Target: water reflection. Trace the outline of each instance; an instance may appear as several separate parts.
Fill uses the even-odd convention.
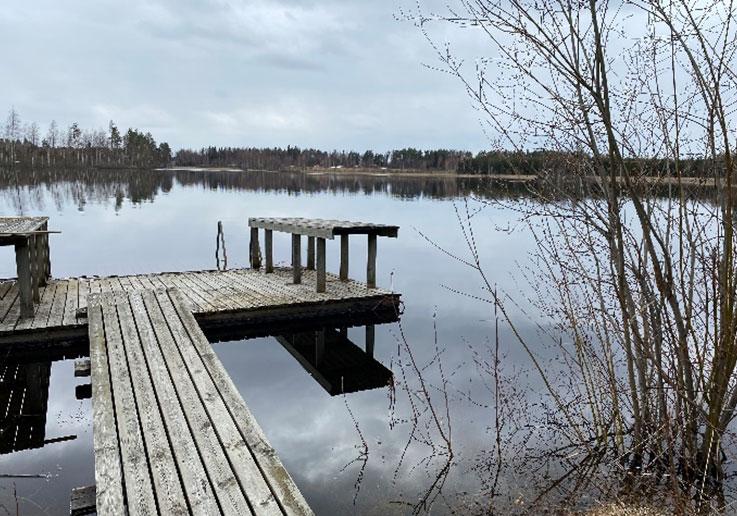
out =
[[[51,361],[37,363],[23,364],[12,362],[0,365],[0,413],[2,417],[0,421],[0,455],[23,450],[43,447],[45,443],[45,437],[46,415],[48,403],[48,391],[51,368]]]
[[[339,329],[325,328],[315,331],[300,332],[277,336],[276,339],[331,396],[385,387],[391,383],[393,376],[390,370],[373,358],[375,333],[373,325],[367,325],[365,330],[366,334],[365,351],[348,339],[346,327]]]
[[[53,359],[38,361],[38,356],[31,357],[11,349],[5,352],[0,365],[0,456],[21,451],[41,448],[47,445],[76,439],[76,435],[57,436],[46,439],[46,424],[48,408],[50,379]]]
[[[486,198],[512,198],[529,193],[528,186],[523,182],[501,182],[486,178],[456,177],[452,175],[425,176],[355,175],[348,173],[331,173],[251,171],[245,172],[201,171],[170,171],[113,169],[97,170],[63,169],[19,170],[0,169],[0,191],[19,213],[32,208],[43,209],[43,190],[49,190],[57,209],[61,210],[66,203],[74,203],[78,210],[84,210],[88,203],[106,203],[113,199],[116,211],[120,210],[126,198],[135,204],[153,201],[158,195],[170,193],[175,184],[209,190],[271,192],[293,195],[322,192],[369,195],[379,193],[406,200],[422,198],[445,199],[471,195]]]
[[[431,444],[443,441],[428,409],[417,404],[417,392],[437,393],[446,382],[437,365],[440,356],[452,382],[448,387],[451,418],[442,418],[446,427],[452,420],[455,456],[460,465],[450,473],[451,492],[475,492],[484,478],[472,468],[475,460],[486,450],[490,441],[487,376],[478,370],[472,349],[484,350],[489,332],[489,306],[454,291],[483,295],[474,277],[427,244],[419,230],[447,249],[464,249],[464,239],[455,225],[454,197],[475,191],[454,178],[334,177],[276,173],[245,174],[136,171],[47,171],[0,176],[0,211],[7,214],[51,214],[65,236],[51,244],[54,276],[130,274],[171,270],[197,270],[213,267],[216,221],[223,221],[227,235],[228,268],[245,266],[248,257],[247,216],[303,216],[319,218],[355,218],[397,224],[404,228],[401,237],[379,252],[379,285],[400,292],[405,305],[401,326],[381,323],[397,319],[397,314],[372,314],[373,320],[323,320],[308,328],[291,321],[272,328],[239,328],[235,338],[256,337],[240,345],[214,345],[215,350],[273,446],[317,514],[397,513],[415,503],[446,469],[447,461]],[[61,471],[52,482],[37,486],[28,480],[18,484],[18,493],[56,513],[68,511],[70,489],[94,483],[90,402],[76,400],[72,361],[52,362],[46,436],[78,434],[78,440],[0,456],[3,473],[43,473]],[[325,393],[338,384],[347,392],[350,374],[325,370],[315,360],[314,338],[299,360],[272,337],[353,326],[347,336],[362,350],[366,324],[376,324],[375,360],[394,372],[395,385],[334,397]],[[519,280],[510,274],[534,243],[522,232],[512,238],[491,228],[513,226],[517,213],[500,206],[491,206],[476,216],[490,228],[476,235],[501,289],[514,290]],[[15,514],[14,484],[0,481],[0,514],[4,502]],[[518,347],[511,346],[506,356],[519,382],[524,356]],[[211,342],[234,339],[230,328],[203,328]],[[11,276],[15,267],[10,253],[0,263],[0,275]],[[304,362],[330,381],[328,388],[305,373]],[[365,277],[365,261],[353,260],[350,277]],[[361,257],[365,250],[357,240],[350,255]],[[289,264],[290,253],[277,254],[275,262]],[[338,263],[328,254],[328,271],[337,272]],[[427,382],[423,392],[413,361]],[[287,234],[275,249],[288,249]],[[359,451],[368,463],[353,462]],[[23,514],[43,513],[26,506]],[[517,342],[502,333],[502,342]],[[429,323],[437,312],[437,328]]]

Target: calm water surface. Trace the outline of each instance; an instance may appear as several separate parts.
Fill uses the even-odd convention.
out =
[[[51,228],[63,231],[51,237],[52,275],[59,276],[122,274],[215,268],[216,222],[223,221],[229,268],[247,266],[248,216],[293,216],[360,220],[401,225],[399,239],[379,239],[378,285],[401,292],[405,306],[401,322],[376,327],[375,359],[394,372],[395,384],[345,395],[330,395],[274,337],[217,343],[213,346],[277,452],[317,514],[404,514],[427,492],[447,462],[441,433],[450,434],[454,460],[432,511],[440,514],[477,499],[485,478],[476,466],[483,452],[492,446],[491,392],[472,354],[487,351],[494,333],[493,314],[489,305],[455,291],[481,295],[476,275],[428,243],[423,234],[445,248],[464,255],[464,238],[457,225],[455,208],[462,205],[462,196],[480,194],[488,187],[477,181],[336,177],[270,173],[228,174],[100,171],[77,173],[56,171],[41,173],[4,173],[0,193],[0,212],[4,215],[49,215]],[[0,445],[0,514],[67,514],[71,488],[94,484],[92,441],[91,400],[77,401],[74,388],[88,380],[73,377],[73,358],[50,361],[43,355],[17,365],[13,355],[5,353],[0,364],[0,426],[17,428],[14,444]],[[519,262],[524,263],[533,244],[523,231],[509,233],[518,217],[512,207],[491,206],[476,214],[478,244],[485,263],[500,288],[516,292]],[[12,381],[36,396],[31,425],[11,420],[6,394]],[[351,239],[351,277],[364,280],[366,244],[363,238]],[[437,421],[431,417],[420,395],[408,395],[422,388],[410,358],[421,368],[426,388],[440,409]],[[0,247],[0,277],[14,277],[13,249]],[[290,257],[288,235],[275,234],[275,260],[286,264]],[[337,241],[328,241],[327,270],[337,273],[339,254]],[[347,336],[361,348],[366,334],[362,328],[351,328]],[[444,381],[450,399],[447,412],[442,394]],[[524,359],[512,349],[511,361]]]

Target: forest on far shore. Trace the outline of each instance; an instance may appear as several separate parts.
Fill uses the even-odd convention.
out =
[[[107,129],[85,130],[75,122],[63,129],[53,120],[43,135],[37,122],[23,123],[17,111],[11,107],[0,137],[0,167],[42,168],[47,167],[117,168],[212,167],[236,167],[245,170],[372,169],[391,171],[412,171],[454,173],[485,176],[506,175],[569,174],[582,172],[578,170],[588,159],[580,154],[550,150],[512,151],[501,150],[473,152],[447,149],[426,150],[406,148],[382,152],[367,150],[361,153],[354,151],[323,150],[293,146],[266,148],[244,147],[207,147],[196,150],[181,149],[174,153],[167,142],[157,143],[151,133],[129,128],[123,133],[112,120]],[[671,175],[673,163],[656,159],[629,160],[633,168],[646,175]],[[704,177],[709,169],[703,160],[689,159],[678,163],[683,176]]]

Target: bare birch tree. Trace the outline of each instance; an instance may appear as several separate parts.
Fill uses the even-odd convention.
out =
[[[541,306],[557,325],[560,353],[569,377],[557,380],[540,362],[533,344],[519,337],[541,376],[557,409],[569,451],[564,462],[587,472],[608,457],[627,477],[652,478],[675,495],[669,500],[681,508],[724,507],[723,488],[734,446],[732,435],[737,404],[737,271],[735,261],[735,102],[737,98],[735,7],[733,1],[667,0],[459,0],[439,14],[420,6],[403,14],[417,25],[440,57],[439,69],[459,78],[482,115],[497,146],[522,150],[541,146],[568,154],[570,162],[564,177],[540,176],[531,201],[521,210],[538,244],[534,280],[541,289]],[[489,42],[493,57],[477,59],[471,70],[449,44],[438,44],[433,31],[436,24],[475,31]],[[504,314],[509,300],[497,296],[474,242],[472,216],[460,213],[471,256],[460,260],[479,272],[491,299]],[[707,179],[694,180],[685,164],[695,160],[705,169]],[[709,196],[695,196],[697,187],[709,187]]]

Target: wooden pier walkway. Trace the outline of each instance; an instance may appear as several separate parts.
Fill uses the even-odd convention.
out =
[[[87,297],[92,294],[175,288],[179,290],[199,324],[207,334],[228,333],[228,328],[238,328],[244,332],[250,328],[260,334],[269,331],[270,326],[323,317],[327,318],[338,316],[347,321],[351,315],[385,314],[384,320],[395,320],[399,310],[400,295],[381,289],[368,289],[365,284],[350,280],[342,281],[334,275],[328,273],[325,292],[316,292],[314,286],[316,271],[304,270],[304,282],[293,284],[291,269],[276,268],[270,273],[249,269],[160,273],[123,276],[49,279],[46,285],[39,287],[40,303],[36,305],[33,317],[21,318],[17,280],[0,282],[0,344],[12,344],[54,346],[60,343],[85,343],[87,338]]]
[[[250,514],[312,514],[306,502],[279,460],[190,312],[190,303],[176,288],[128,292],[120,291],[92,295],[88,312],[92,377],[97,514],[231,514],[240,516]]]
[[[46,219],[22,218],[23,224],[36,224],[21,234],[8,218],[5,244],[15,244],[20,279],[0,281],[0,347],[7,345],[32,355],[38,345],[65,354],[68,346],[88,346],[91,364],[96,485],[73,490],[71,501],[71,514],[215,514],[244,515],[313,514],[275,453],[210,345],[207,337],[281,334],[280,342],[312,372],[331,394],[359,390],[390,379],[392,373],[372,359],[374,323],[398,320],[400,295],[376,287],[376,236],[397,237],[397,226],[304,219],[251,219],[250,269],[51,279]],[[367,280],[364,284],[348,279],[348,235],[368,234]],[[292,269],[274,268],[272,231],[292,232]],[[340,318],[340,327],[367,323],[366,354],[346,340],[345,332],[323,329],[331,318]],[[340,275],[326,273],[326,240],[341,235]],[[259,228],[264,230],[266,267],[260,272]],[[307,237],[307,268],[302,270],[301,238]],[[303,332],[312,325],[320,328],[316,342]],[[3,424],[4,434],[18,429]],[[341,353],[333,343],[346,344]]]

